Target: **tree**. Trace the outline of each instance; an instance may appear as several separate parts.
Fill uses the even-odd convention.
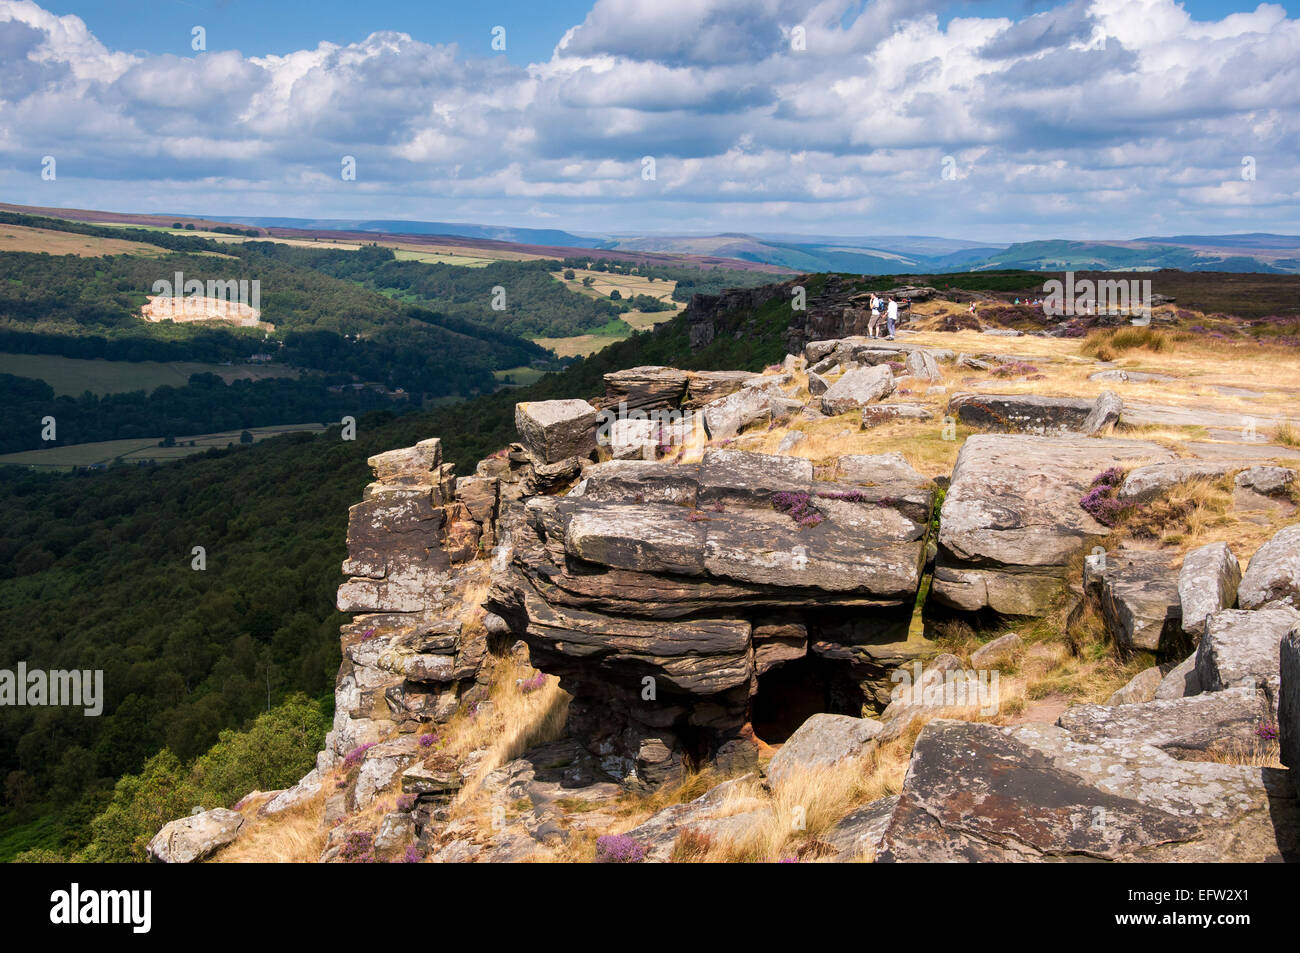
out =
[[[564,278],[567,280],[575,280],[575,273],[573,269],[566,269],[563,273]]]
[[[617,300],[621,299],[622,295],[618,289],[612,289],[609,296],[611,300]]]
[[[147,860],[147,843],[169,821],[189,815],[197,800],[197,794],[178,758],[168,749],[164,749],[146,762],[140,774],[122,776],[115,785],[113,797],[107,809],[91,823],[92,839],[84,858],[91,862],[142,862]]]
[[[243,430],[240,435],[240,444],[250,444],[254,442],[253,434],[247,430]]]

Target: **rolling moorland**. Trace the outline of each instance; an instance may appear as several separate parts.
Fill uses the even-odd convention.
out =
[[[437,435],[446,458],[462,475],[515,439],[515,403],[603,394],[605,374],[640,365],[756,371],[783,360],[791,321],[788,297],[778,294],[729,309],[708,344],[692,346],[692,330],[721,299],[707,298],[651,330],[633,335],[525,388],[484,394],[455,405],[397,416],[386,410],[360,416],[355,441],[342,440],[338,427],[263,440],[245,448],[211,449],[169,465],[64,475],[1,468],[0,627],[6,634],[0,667],[24,658],[31,666],[105,669],[105,716],[91,720],[49,708],[7,722],[0,749],[7,753],[0,857],[33,849],[107,859],[140,859],[149,836],[196,801],[229,806],[248,791],[288,787],[311,766],[332,711],[342,615],[333,609],[348,511],[367,479],[367,457]],[[1032,391],[1034,374],[1026,370],[1048,340],[1054,355],[1119,360],[1136,372],[1174,358],[1182,369],[1230,355],[1234,368],[1291,357],[1300,338],[1296,278],[1156,273],[1153,289],[1178,303],[1162,312],[1157,351],[1120,342],[1117,334],[1083,319],[1045,339],[1042,311],[1014,303],[1041,290],[1043,274],[1002,272],[929,278],[940,291],[933,304],[918,304],[914,319],[942,339],[989,346],[962,324],[966,302],[974,297],[989,328],[1028,331],[1003,347],[1022,356],[1015,374]],[[798,279],[829,314],[845,296],[893,287],[894,278],[819,275]],[[941,456],[918,462],[926,472],[949,466],[955,446],[902,431],[846,437],[843,449],[881,447],[880,436]],[[230,753],[266,748],[268,735],[285,739],[261,760]],[[207,569],[191,569],[192,547],[205,547]],[[1000,386],[1007,378],[992,367],[981,374]],[[277,731],[286,719],[301,727],[295,732]],[[1229,387],[1249,383],[1234,371]]]

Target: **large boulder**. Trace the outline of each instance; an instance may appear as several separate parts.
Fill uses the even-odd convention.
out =
[[[1203,633],[1206,619],[1213,613],[1235,605],[1242,575],[1238,560],[1225,543],[1220,542],[1205,545],[1192,550],[1186,554],[1178,576],[1177,590],[1181,608],[1181,623],[1184,633],[1197,638]]]
[[[1253,555],[1243,576],[1238,591],[1238,603],[1241,609],[1253,609],[1266,606],[1280,605],[1300,609],[1300,522],[1280,530]]]
[[[151,861],[163,863],[192,863],[202,861],[232,842],[239,836],[244,822],[243,816],[235,811],[219,808],[169,822],[147,844],[147,853]]]
[[[1196,758],[1216,749],[1224,750],[1235,745],[1254,745],[1262,708],[1253,688],[1242,687],[1177,699],[1102,705],[1078,705],[1069,707],[1056,722],[1077,740],[1089,743],[1121,741],[1154,746],[1177,757]]]
[[[770,784],[775,788],[801,773],[820,771],[865,756],[884,727],[882,723],[873,719],[823,713],[814,715],[805,721],[786,741],[768,765],[767,776]]]
[[[702,412],[705,430],[710,440],[729,440],[737,436],[741,430],[750,425],[771,420],[772,412],[773,394],[765,389],[754,387],[742,387],[731,394],[706,405]]]
[[[1216,692],[1240,685],[1263,688],[1276,708],[1279,690],[1279,662],[1280,644],[1300,618],[1300,614],[1287,608],[1271,608],[1252,611],[1240,610],[1224,610],[1209,616],[1196,656],[1197,677],[1204,692]]]
[[[1112,706],[1140,704],[1154,700],[1164,676],[1161,666],[1151,666],[1139,672],[1122,687],[1111,695],[1106,704]]]
[[[584,400],[570,399],[518,403],[515,410],[515,423],[522,442],[535,459],[545,464],[553,464],[575,457],[586,457],[596,449],[597,410]]]
[[[1143,458],[1172,458],[1171,452],[1151,442],[1063,435],[1050,437],[1025,435],[980,434],[968,438],[960,450],[941,512],[938,555],[931,593],[941,606],[970,613],[988,608],[1005,615],[1042,615],[1051,606],[1072,558],[1111,533],[1078,505],[1096,475],[1121,460]]]
[[[604,375],[606,395],[601,403],[608,407],[624,404],[626,410],[654,410],[675,408],[681,405],[687,393],[688,373],[671,367],[659,366],[641,366],[622,370]]]
[[[893,392],[895,384],[892,371],[887,365],[860,367],[847,371],[821,395],[821,405],[824,413],[831,416],[845,413],[876,401]]]
[[[1085,591],[1098,602],[1108,633],[1123,652],[1138,650],[1162,653],[1191,648],[1182,634],[1180,599],[1175,577],[1170,566],[1169,557],[1160,553],[1129,551],[1120,551],[1088,557],[1085,561],[1084,578]]]
[[[917,741],[899,800],[881,843],[876,861],[1049,861],[1079,859],[1164,862],[1279,860],[1295,857],[1300,847],[1300,815],[1293,792],[1284,789],[1281,773],[1253,767],[1182,760],[1139,737],[1118,736],[1090,740],[1082,730],[1078,737],[1065,728],[1031,723],[1011,728],[937,719],[926,725]],[[1116,714],[1149,706],[1125,706],[1102,711]]]
[[[1283,495],[1296,480],[1296,472],[1293,468],[1265,465],[1251,467],[1237,474],[1234,484],[1240,488],[1250,490],[1265,496]]]
[[[907,373],[914,377],[934,381],[941,379],[942,374],[934,357],[929,351],[917,348],[908,353],[905,363]]]

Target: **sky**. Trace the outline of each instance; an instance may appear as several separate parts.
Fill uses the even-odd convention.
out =
[[[1154,235],[1300,231],[1300,23],[1291,4],[1153,0],[618,0],[447,3],[268,2],[183,0],[52,2],[0,0],[0,199],[24,204],[183,214],[451,221],[609,233],[913,234],[1002,242],[1047,238],[1130,238]]]

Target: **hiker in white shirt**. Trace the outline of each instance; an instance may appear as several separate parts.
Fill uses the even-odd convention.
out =
[[[889,296],[887,311],[887,340],[893,340],[898,317],[898,305],[893,296]]]
[[[874,338],[879,336],[879,330],[882,317],[881,304],[880,300],[875,293],[872,293],[869,302],[869,317],[868,328],[869,336]]]

